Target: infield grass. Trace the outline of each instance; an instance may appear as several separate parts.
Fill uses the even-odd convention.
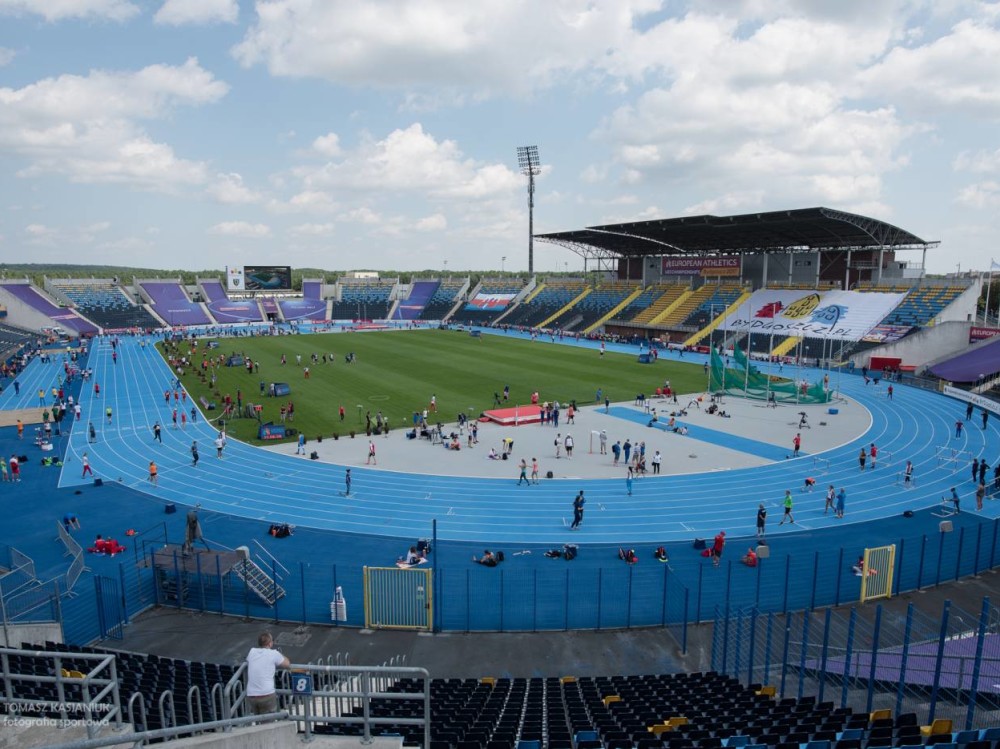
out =
[[[279,406],[294,401],[295,419],[289,424],[310,439],[365,432],[365,413],[382,411],[393,430],[411,427],[413,413],[429,407],[431,396],[436,395],[439,416],[428,420],[453,423],[461,411],[473,418],[493,406],[493,394],[510,386],[509,406],[529,403],[531,393],[537,389],[541,402],[557,400],[564,404],[575,399],[579,405],[594,403],[598,387],[613,401],[633,401],[637,393],[651,393],[668,378],[677,392],[703,392],[706,383],[702,366],[661,359],[654,365],[638,364],[636,355],[607,352],[602,358],[597,350],[494,335],[472,338],[466,331],[418,330],[212,339],[199,340],[193,361],[200,365],[203,355],[241,353],[260,363],[258,374],[248,374],[245,367],[216,367],[217,383],[213,390],[198,377],[199,367],[190,367],[181,380],[196,401],[202,396],[221,405],[222,396],[229,394],[235,403],[237,390],[242,390],[243,403],[263,404],[262,421],[280,422]],[[257,420],[242,418],[227,423],[228,433],[246,442],[257,443]],[[286,398],[260,397],[259,382],[288,382],[292,393]],[[356,363],[345,364],[345,354],[354,351]],[[205,349],[209,340],[218,340],[219,348]],[[343,423],[337,411],[342,404],[346,413]],[[302,368],[309,366],[311,376],[306,380]],[[321,358],[317,365],[311,362],[313,352]],[[218,412],[207,412],[209,419],[218,416]],[[301,365],[296,365],[296,354],[302,357]],[[279,363],[284,353],[286,365]]]

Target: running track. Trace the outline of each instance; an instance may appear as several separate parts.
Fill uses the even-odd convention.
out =
[[[122,339],[117,365],[112,363],[110,343],[95,340],[89,363],[103,392],[95,399],[91,382],[81,395],[83,420],[73,425],[60,482],[61,487],[81,486],[79,456],[86,450],[97,474],[168,502],[190,505],[199,502],[207,510],[236,516],[346,533],[412,538],[424,534],[435,518],[441,539],[517,544],[565,542],[565,521],[580,481],[548,480],[524,496],[510,481],[413,474],[355,467],[352,497],[342,497],[344,466],[306,462],[230,440],[223,460],[216,459],[213,444],[216,433],[201,416],[184,431],[170,429],[172,407],[165,406],[162,392],[174,382],[169,368],[151,344],[141,349],[137,339]],[[987,459],[992,469],[998,459],[995,416],[983,432],[978,411],[959,439],[954,439],[954,421],[964,414],[964,404],[931,392],[896,384],[893,402],[857,377],[843,376],[834,384],[867,407],[873,420],[868,431],[846,444],[814,457],[829,459],[829,474],[818,472],[810,458],[708,474],[645,478],[642,494],[623,496],[620,479],[586,481],[589,513],[601,506],[600,523],[586,523],[572,538],[579,543],[660,543],[713,535],[722,527],[732,534],[752,535],[756,503],[767,495],[775,521],[784,487],[800,487],[803,475],[817,475],[819,485],[848,486],[847,517],[839,521],[821,513],[822,499],[796,505],[796,525],[785,528],[770,522],[768,536],[865,522],[938,505],[951,486],[959,485],[965,511],[974,509],[968,464],[973,456]],[[856,465],[860,446],[877,443],[881,452],[878,470],[860,474]],[[903,489],[897,481],[907,459],[914,461],[915,488]],[[963,452],[962,460],[939,464],[935,450],[944,445]],[[36,361],[22,377],[22,399],[33,384],[37,404]],[[151,456],[159,466],[159,486],[151,488],[146,479]],[[190,468],[190,443],[197,438],[202,456],[198,469]],[[163,427],[163,446],[152,446],[151,425],[158,419]],[[88,445],[86,428],[91,420],[99,432],[98,444]],[[984,517],[1000,516],[1000,502],[987,502]],[[104,410],[113,408],[113,423],[107,426]]]

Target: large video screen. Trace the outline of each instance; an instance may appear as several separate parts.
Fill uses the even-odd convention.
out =
[[[291,266],[244,266],[244,280],[246,291],[272,291],[291,290],[292,286]]]

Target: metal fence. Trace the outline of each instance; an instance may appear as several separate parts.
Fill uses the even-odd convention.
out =
[[[841,612],[832,609],[787,614],[763,613],[753,607],[726,615],[721,609],[715,621],[712,646],[712,669],[734,676],[747,685],[774,685],[780,698],[815,695],[818,702],[829,700],[864,714],[884,707],[896,713],[916,712],[922,724],[928,725],[936,718],[946,718],[967,729],[996,724],[1000,698],[1000,613],[986,598],[979,614],[965,612],[947,602],[937,617],[918,611],[911,602],[904,611],[884,604]]]

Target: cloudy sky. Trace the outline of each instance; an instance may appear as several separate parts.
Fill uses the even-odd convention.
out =
[[[327,268],[469,269],[527,269],[526,180],[517,172],[516,146],[536,143],[544,165],[536,195],[535,232],[569,230],[602,223],[707,213],[719,215],[822,205],[878,217],[942,244],[927,254],[930,273],[988,267],[1000,229],[1000,3],[944,0],[257,0],[0,0],[0,256],[7,262],[94,262],[169,268],[279,263]],[[577,256],[554,245],[536,244],[536,271],[581,267]]]

